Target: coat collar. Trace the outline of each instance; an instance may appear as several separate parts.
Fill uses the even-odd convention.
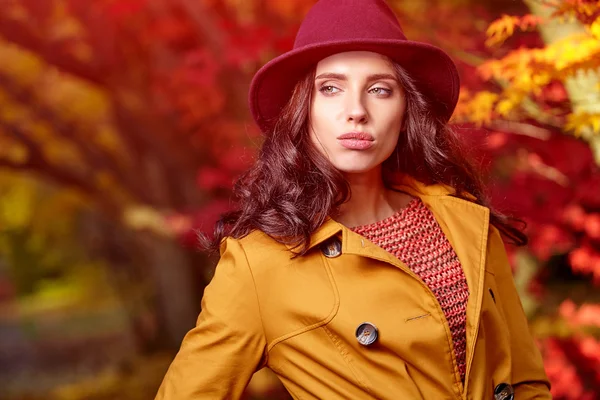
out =
[[[426,185],[407,175],[402,175],[395,178],[394,182],[391,186],[392,189],[404,192],[414,197],[419,197],[428,207],[432,201],[426,201],[426,199],[444,196],[451,196],[456,192],[452,187],[441,184]],[[330,217],[327,217],[324,223],[312,234],[310,243],[309,250],[321,244],[330,238],[343,232],[350,231],[347,227],[336,221]]]

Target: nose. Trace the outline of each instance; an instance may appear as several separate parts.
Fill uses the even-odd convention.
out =
[[[347,121],[356,124],[365,124],[368,120],[368,113],[363,100],[362,95],[358,94],[348,96],[347,105]]]

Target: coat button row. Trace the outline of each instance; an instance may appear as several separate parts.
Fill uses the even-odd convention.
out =
[[[494,392],[494,400],[514,400],[514,391],[513,386],[507,383],[500,383],[495,387]]]
[[[359,343],[365,346],[369,346],[376,342],[379,335],[377,327],[373,324],[368,322],[364,322],[357,327],[355,334]],[[329,258],[334,258],[340,256],[342,248],[341,242],[338,237],[334,237],[321,245],[321,250],[324,255]],[[514,390],[511,384],[501,383],[494,388],[494,400],[514,400]]]
[[[341,242],[338,237],[334,237],[321,245],[321,250],[324,255],[329,258],[334,258],[340,256],[342,248]]]

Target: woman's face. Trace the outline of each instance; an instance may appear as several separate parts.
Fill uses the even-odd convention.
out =
[[[363,173],[379,166],[393,153],[398,140],[406,107],[405,93],[397,78],[392,64],[387,57],[372,52],[354,51],[336,54],[322,60],[317,64],[313,92],[309,125],[312,142],[330,161],[339,170],[346,173]]]

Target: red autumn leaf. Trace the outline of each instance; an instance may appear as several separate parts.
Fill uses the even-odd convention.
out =
[[[228,189],[232,187],[233,179],[229,173],[222,169],[214,168],[210,167],[206,167],[199,170],[197,177],[197,182],[200,187],[204,190],[210,191],[216,189]]]
[[[538,25],[544,22],[544,18],[531,14],[527,14],[520,18],[519,24],[521,29],[523,30],[532,29],[536,28]]]
[[[590,214],[585,217],[584,227],[586,232],[591,238],[596,239],[600,239],[600,214]]]
[[[563,220],[572,228],[576,231],[583,231],[586,218],[586,214],[583,208],[578,204],[570,204],[564,209],[563,214]]]
[[[250,27],[245,27],[237,31],[230,32],[229,42],[225,49],[225,57],[227,62],[231,65],[238,68],[244,67],[244,65],[250,62],[254,63],[259,61],[264,52],[271,47],[274,39],[274,32],[270,27],[264,26],[252,26]]]
[[[567,92],[564,86],[561,82],[553,82],[546,86],[542,89],[541,98],[542,101],[547,101],[557,103],[565,102],[568,98]]]
[[[507,144],[508,142],[508,134],[501,132],[492,132],[488,137],[486,143],[487,148],[491,150],[495,150],[500,148]]]
[[[250,167],[253,161],[253,157],[254,153],[249,148],[240,146],[236,146],[228,149],[220,158],[220,165],[224,168],[234,173],[240,173]]]
[[[117,19],[122,19],[136,14],[140,12],[146,5],[148,0],[116,0],[111,2],[107,9],[109,15]]]
[[[199,230],[207,234],[212,234],[213,227],[220,216],[231,209],[231,204],[226,200],[214,200],[194,213],[194,226]]]

